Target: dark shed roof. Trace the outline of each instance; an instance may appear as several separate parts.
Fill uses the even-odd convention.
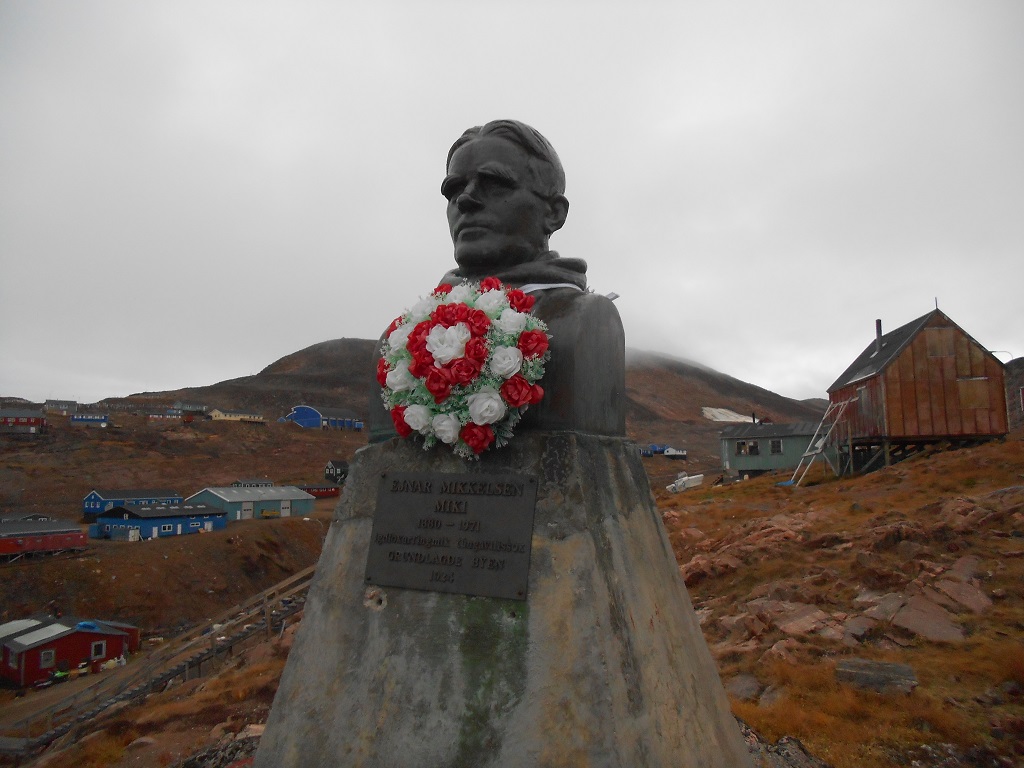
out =
[[[217,507],[204,504],[167,505],[146,506],[131,504],[117,505],[111,509],[98,515],[99,519],[123,518],[125,514],[135,518],[146,519],[181,517],[188,517],[202,515],[226,515],[225,511]]]
[[[0,523],[0,537],[30,536],[36,535],[75,532],[79,532],[84,529],[77,524],[64,521],[39,521],[26,520],[22,521],[10,521]]]
[[[731,425],[721,430],[721,438],[728,439],[738,439],[751,438],[762,439],[801,436],[812,437],[819,426],[816,422],[793,422],[795,423],[762,424],[746,423]]]
[[[881,351],[877,350],[877,340],[873,340],[833,384],[827,389],[830,392],[878,374],[889,365],[935,314],[946,316],[937,309],[886,334],[881,337]]]

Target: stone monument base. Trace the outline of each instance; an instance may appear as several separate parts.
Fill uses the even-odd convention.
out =
[[[626,440],[573,433],[523,431],[508,447],[485,454],[479,462],[465,462],[440,449],[424,452],[414,441],[394,440],[362,449],[356,456],[321,557],[300,627],[256,758],[257,768],[308,768],[312,766],[469,767],[731,768],[750,765],[747,752],[685,590],[635,446]],[[527,600],[522,601],[366,585],[365,572],[379,478],[382,473],[413,470],[419,472],[530,475],[538,480]]]

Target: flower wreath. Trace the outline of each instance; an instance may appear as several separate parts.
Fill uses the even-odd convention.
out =
[[[425,450],[440,441],[451,446],[457,455],[473,459],[489,447],[506,445],[527,406],[541,402],[544,392],[538,383],[550,354],[546,324],[529,313],[536,299],[520,290],[508,288],[493,276],[476,283],[442,284],[391,323],[386,331],[376,378],[382,389],[382,397],[400,436],[422,435]]]

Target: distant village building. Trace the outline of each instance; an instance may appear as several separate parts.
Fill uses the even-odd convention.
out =
[[[171,489],[94,489],[84,497],[82,508],[83,514],[88,517],[93,517],[102,512],[127,504],[132,504],[144,506],[163,505],[173,505],[182,503],[183,499],[182,495]]]
[[[26,687],[48,680],[53,673],[76,670],[82,663],[93,672],[98,672],[101,665],[112,660],[125,657],[139,648],[139,631],[137,627],[120,622],[91,620],[83,621],[64,617],[20,619],[0,624],[0,646],[2,653],[0,660],[0,675],[18,687]]]
[[[161,505],[152,506],[129,504],[122,504],[100,513],[89,529],[89,537],[96,538],[136,541],[214,531],[223,529],[227,523],[225,510],[203,504]]]
[[[66,416],[78,412],[78,405],[77,401],[49,400],[45,401],[43,409],[46,413]]]
[[[208,405],[183,401],[176,401],[172,407],[184,413],[199,414],[206,414],[209,409]]]
[[[0,433],[15,434],[39,434],[47,430],[47,420],[43,411],[27,409],[12,409],[0,409]]]
[[[6,519],[0,523],[0,561],[13,562],[26,557],[55,554],[85,549],[87,544],[85,532],[79,525],[69,522],[44,519],[31,519],[39,516],[28,515],[23,518],[14,520]]]
[[[153,410],[146,413],[147,419],[154,421],[180,420],[183,416],[183,410],[176,408],[166,408],[164,409]]]
[[[349,470],[349,465],[347,461],[335,459],[327,462],[324,474],[325,480],[336,485],[342,485],[346,480]]]
[[[797,467],[818,427],[817,422],[808,422],[769,424],[748,422],[724,427],[720,435],[721,458],[723,467],[729,474],[752,477],[774,470],[791,470]]]
[[[223,509],[227,514],[228,521],[308,515],[313,511],[315,499],[312,495],[292,486],[276,486],[274,487],[219,487],[207,488],[189,497],[185,503],[190,504],[205,504]]]
[[[342,429],[359,431],[363,430],[363,423],[353,411],[343,408],[298,405],[293,407],[290,413],[283,417],[280,421],[289,421],[305,428],[324,429]]]
[[[842,455],[844,471],[861,471],[905,457],[928,444],[943,441],[966,444],[1007,434],[1007,412],[1003,363],[938,309],[883,335],[880,320],[876,324],[876,337],[828,389],[830,403],[842,409],[832,437]]]
[[[89,427],[106,428],[109,423],[109,415],[104,413],[103,414],[93,413],[76,413],[70,415],[70,424],[73,426],[82,426]]]
[[[265,478],[244,478],[236,480],[232,483],[232,487],[271,487],[275,484],[272,480]]]
[[[1010,361],[1004,365],[1006,386],[1006,394],[1008,425],[1008,430],[1013,431],[1024,428],[1024,357],[1020,357]]]
[[[215,421],[230,421],[255,424],[265,424],[265,420],[262,415],[254,412],[225,410],[215,408],[207,411],[206,418]]]

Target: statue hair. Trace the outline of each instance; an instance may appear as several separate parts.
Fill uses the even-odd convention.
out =
[[[447,156],[446,169],[450,164],[452,157],[456,150],[474,139],[486,136],[495,136],[509,141],[522,149],[537,162],[532,163],[539,187],[536,191],[549,198],[564,194],[565,188],[565,175],[559,157],[551,144],[539,131],[524,123],[514,120],[495,120],[485,124],[467,129],[452,146]]]

